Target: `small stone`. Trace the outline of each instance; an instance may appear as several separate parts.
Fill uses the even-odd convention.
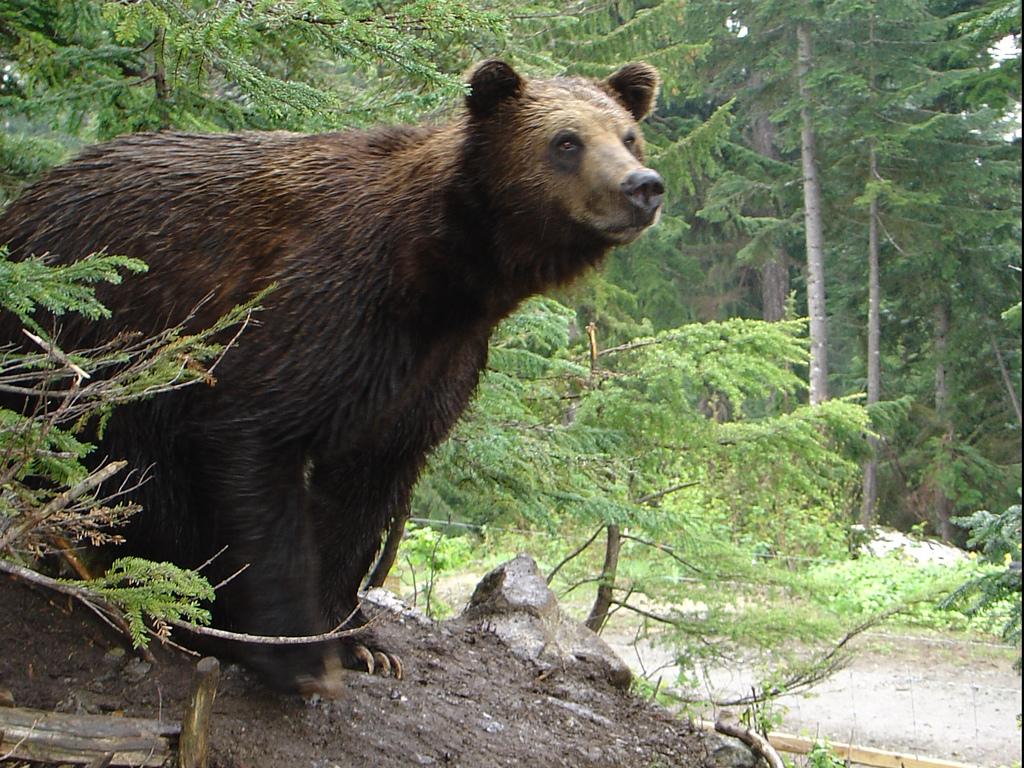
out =
[[[132,683],[138,683],[148,674],[152,666],[149,662],[144,661],[140,659],[134,658],[126,665],[123,671],[124,676]]]
[[[484,720],[480,724],[484,731],[491,734],[498,733],[504,730],[504,725],[494,719],[486,713],[483,713]]]

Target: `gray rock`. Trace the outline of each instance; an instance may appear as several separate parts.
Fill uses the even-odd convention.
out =
[[[715,733],[707,733],[706,743],[710,759],[706,764],[708,768],[759,768],[765,764],[744,744],[738,740]]]
[[[434,622],[420,611],[410,606],[393,593],[383,588],[375,587],[360,594],[361,599],[371,604],[377,608],[399,616],[403,620],[409,620],[422,626],[433,626]]]
[[[515,559],[497,567],[486,575],[477,586],[460,620],[474,623],[498,636],[516,655],[534,662],[543,668],[586,667],[602,673],[614,686],[627,688],[631,681],[631,670],[594,632],[564,614],[533,559],[522,553]]]

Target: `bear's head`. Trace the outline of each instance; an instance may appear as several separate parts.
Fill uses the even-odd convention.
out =
[[[630,242],[659,218],[665,188],[659,174],[644,165],[644,141],[637,124],[652,110],[660,83],[657,71],[645,63],[630,63],[602,81],[578,78],[526,79],[504,61],[488,60],[477,66],[470,75],[467,108],[472,134],[479,139],[489,162],[487,169],[489,197],[509,210],[544,210],[544,219],[553,227],[565,221],[611,246]]]

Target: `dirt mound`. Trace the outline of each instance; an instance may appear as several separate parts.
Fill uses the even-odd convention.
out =
[[[245,670],[230,664],[223,671],[212,727],[213,765],[222,768],[388,766],[574,766],[679,766],[699,768],[721,765],[721,744],[656,706],[615,688],[598,672],[579,667],[539,671],[536,666],[513,655],[494,635],[467,621],[433,625],[388,612],[380,617],[377,634],[405,663],[404,681],[351,672],[345,697],[335,701],[276,695],[266,690]],[[88,611],[65,599],[6,580],[0,582],[0,685],[11,690],[17,706],[69,712],[109,713],[176,721],[181,717],[195,661],[183,654],[154,647],[157,663],[152,666],[125,652],[120,638]]]

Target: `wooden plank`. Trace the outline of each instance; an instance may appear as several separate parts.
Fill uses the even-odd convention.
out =
[[[936,758],[865,747],[839,742],[829,741],[828,746],[840,758],[850,762],[874,768],[977,768],[979,766]],[[776,749],[797,754],[807,754],[814,746],[814,740],[790,734],[777,732],[769,735],[769,741]]]
[[[109,765],[124,766],[161,766],[168,757],[180,731],[180,725],[152,720],[94,715],[75,715],[22,708],[0,708],[0,753],[7,757],[48,762],[89,763],[113,754]]]
[[[924,756],[865,747],[829,740],[827,744],[837,757],[847,760],[851,763],[872,768],[980,768],[977,765]],[[816,742],[811,739],[781,732],[769,734],[768,741],[777,750],[793,754],[808,754]],[[695,722],[705,730],[715,731],[714,723],[702,719]]]

